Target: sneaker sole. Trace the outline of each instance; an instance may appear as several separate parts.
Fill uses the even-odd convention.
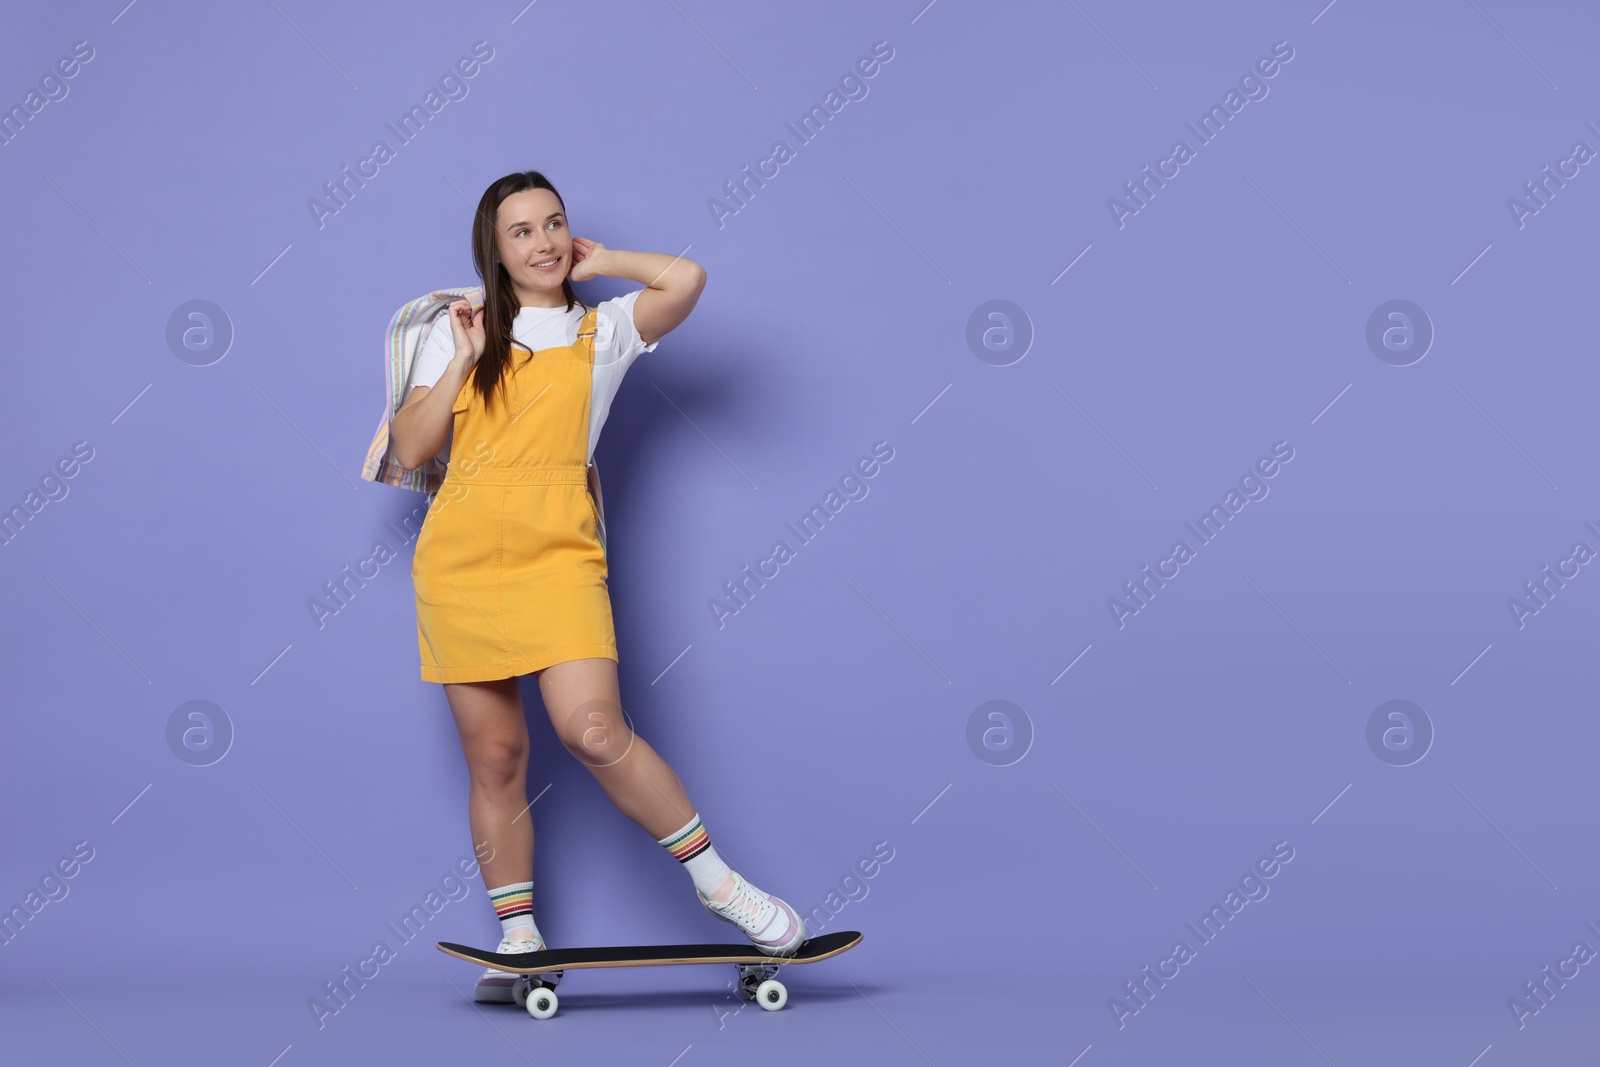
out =
[[[752,945],[762,954],[779,957],[787,957],[795,954],[805,939],[805,922],[794,909],[779,897],[768,894],[768,898],[781,909],[787,913],[797,931],[793,938],[781,946],[768,945],[751,938]],[[712,907],[708,898],[697,890],[696,892],[703,906],[715,917],[736,927],[749,939],[751,934],[742,924]]]
[[[513,988],[514,982],[501,982],[497,980],[481,982],[474,987],[473,1000],[479,1003],[514,1003]]]
[[[797,933],[790,941],[781,946],[771,946],[752,940],[752,946],[765,955],[785,957],[794,955],[807,937],[804,922],[792,908],[787,908],[795,924]],[[748,937],[748,932],[737,922],[724,916],[716,915],[720,919],[736,927]]]

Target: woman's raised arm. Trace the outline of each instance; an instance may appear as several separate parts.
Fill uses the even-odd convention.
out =
[[[706,281],[706,270],[695,261],[662,253],[612,250],[594,241],[573,237],[574,263],[569,276],[575,282],[603,275],[628,279],[648,287],[638,297],[633,309],[634,324],[645,344],[652,344],[681,323],[695,307]]]

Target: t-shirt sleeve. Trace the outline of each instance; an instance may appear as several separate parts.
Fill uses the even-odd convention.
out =
[[[446,312],[437,318],[414,361],[407,391],[418,386],[433,387],[442,376],[455,352],[455,348],[450,320]]]
[[[598,305],[595,344],[595,365],[609,367],[619,379],[638,355],[655,350],[660,339],[648,345],[644,344],[633,320],[633,309],[638,298],[645,290],[641,288],[618,297],[603,301]]]

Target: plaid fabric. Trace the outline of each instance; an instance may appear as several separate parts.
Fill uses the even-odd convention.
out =
[[[403,468],[394,457],[389,431],[390,421],[403,404],[410,390],[409,379],[416,357],[436,322],[449,329],[444,313],[450,304],[460,299],[469,299],[475,312],[483,306],[484,298],[482,286],[436,290],[407,302],[392,317],[385,334],[385,365],[386,391],[383,415],[368,450],[361,474],[363,479],[431,494],[437,491],[446,473],[446,463],[436,454],[415,470]]]

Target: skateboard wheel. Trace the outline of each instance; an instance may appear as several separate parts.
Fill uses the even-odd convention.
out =
[[[555,1014],[559,1003],[558,998],[554,990],[544,987],[528,990],[525,1006],[528,1013],[535,1018],[542,1019],[547,1019]]]
[[[527,976],[519,976],[512,988],[512,993],[513,999],[518,1007],[526,1007],[526,1001],[530,983]]]
[[[787,994],[786,987],[776,979],[766,979],[755,988],[755,999],[764,1010],[773,1011],[781,1009],[787,1003]]]

